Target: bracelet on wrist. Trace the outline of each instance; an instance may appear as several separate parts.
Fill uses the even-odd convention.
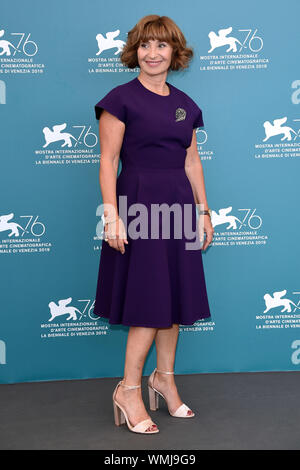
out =
[[[116,221],[121,217],[117,217],[119,218],[113,220],[107,221],[105,221],[105,225],[106,224],[112,223]]]
[[[197,206],[197,208],[198,214],[201,215],[209,215],[210,219],[211,217],[211,212],[212,212],[210,208],[209,208],[205,210],[199,210]]]

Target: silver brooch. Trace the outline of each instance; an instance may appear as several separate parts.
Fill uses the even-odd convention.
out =
[[[176,122],[180,121],[185,120],[186,116],[186,111],[182,108],[177,108],[176,111]]]

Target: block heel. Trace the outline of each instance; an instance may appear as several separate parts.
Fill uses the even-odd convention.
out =
[[[150,385],[148,385],[149,401],[150,406],[150,410],[155,411],[159,408],[159,396],[158,392],[153,389]]]
[[[113,401],[114,417],[115,425],[117,426],[121,426],[119,425],[125,424],[126,421],[124,413],[122,411],[116,403],[116,402]]]

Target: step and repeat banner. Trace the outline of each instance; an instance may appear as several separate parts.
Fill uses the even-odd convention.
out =
[[[94,105],[111,89],[136,77],[140,69],[129,70],[118,59],[129,30],[145,15],[156,14],[170,16],[184,32],[188,45],[194,47],[194,56],[188,70],[170,73],[167,80],[190,95],[202,109],[205,127],[197,132],[198,151],[203,165],[208,203],[213,210],[214,242],[202,255],[212,316],[208,321],[199,321],[190,326],[181,326],[175,365],[176,374],[197,373],[300,370],[300,340],[299,229],[300,86],[299,55],[299,1],[288,0],[284,3],[255,1],[241,3],[234,0],[209,2],[195,0],[164,2],[153,0],[150,7],[138,1],[66,0],[16,2],[2,4],[0,31],[0,260],[1,264],[0,327],[0,383],[6,383],[122,376],[123,372],[128,326],[110,325],[107,319],[96,317],[93,312],[102,239],[96,235],[103,231],[99,177],[100,152],[98,122],[95,118]],[[145,363],[144,374],[150,373],[155,363],[156,356],[154,344]]]

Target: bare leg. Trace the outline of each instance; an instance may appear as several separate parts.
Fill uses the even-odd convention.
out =
[[[179,324],[173,324],[172,328],[162,329],[158,329],[155,338],[157,353],[157,369],[164,371],[174,371],[175,356],[178,338],[179,328]],[[179,396],[175,382],[174,375],[156,372],[155,374],[153,386],[165,396],[168,402],[169,409],[171,413],[175,412],[178,407],[183,403]],[[188,414],[192,414],[191,410]]]
[[[127,341],[124,374],[123,383],[126,385],[137,385],[141,383],[142,374],[144,363],[158,328],[138,327],[131,326],[129,330]],[[143,402],[141,388],[129,390],[121,386],[117,389],[116,399],[125,409],[128,415],[128,419],[133,426],[143,420],[150,418]],[[155,430],[157,427],[150,427],[149,430]]]

